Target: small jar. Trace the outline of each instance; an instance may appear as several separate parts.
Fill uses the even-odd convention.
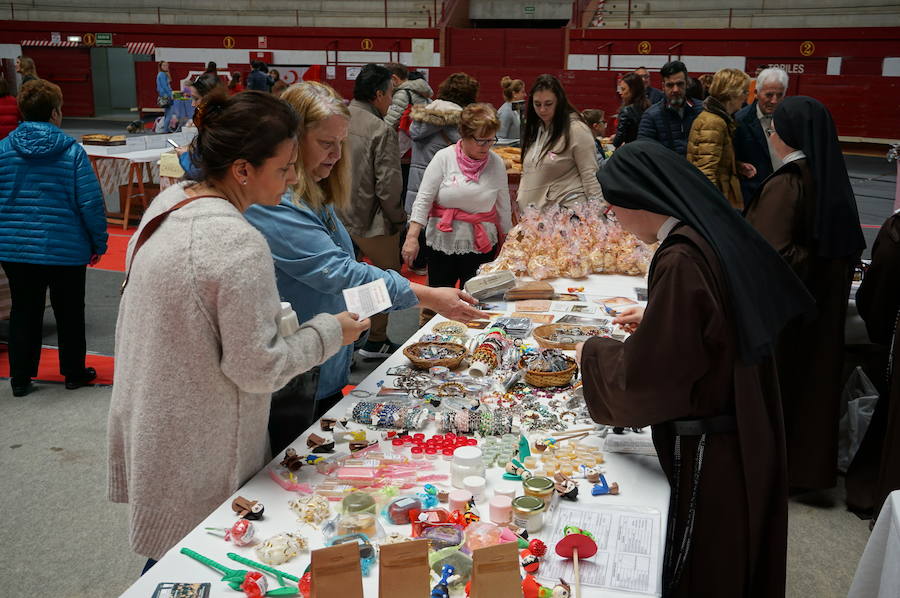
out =
[[[537,457],[533,456],[529,456],[524,458],[523,463],[527,469],[532,470],[537,466],[538,462]]]
[[[340,519],[337,525],[337,531],[338,535],[343,535],[355,533],[361,533],[371,538],[375,537],[377,531],[375,514],[361,512],[343,515]]]
[[[425,448],[425,458],[428,460],[436,460],[437,458],[437,449],[428,447],[430,448]]]
[[[498,485],[494,492],[496,496],[505,496],[511,499],[515,498],[519,487],[515,484],[510,482],[506,482]]]
[[[442,451],[442,458],[444,461],[448,461],[448,462],[452,460],[454,452],[454,449],[450,448],[444,448]]]
[[[506,525],[511,521],[512,515],[512,498],[502,495],[496,495],[489,501],[489,517],[491,521],[497,525]]]
[[[467,504],[472,497],[471,493],[463,489],[455,489],[450,492],[449,497],[449,507],[451,511],[456,511],[465,512]]]
[[[481,500],[486,487],[486,481],[484,477],[480,476],[467,476],[463,481],[465,490],[471,494],[473,498],[477,501]]]
[[[463,446],[458,448],[454,451],[453,460],[450,465],[451,483],[454,488],[464,488],[464,479],[469,476],[485,476],[485,465],[481,449],[475,446]]]
[[[520,528],[524,528],[529,534],[538,532],[542,529],[545,504],[541,499],[531,496],[521,496],[516,498],[511,502],[512,516],[512,520],[514,525]]]
[[[412,446],[410,450],[411,455],[412,459],[419,460],[424,458],[424,449],[420,446]]]
[[[393,454],[401,454],[405,448],[406,444],[405,446],[403,439],[399,438],[394,438],[391,442],[391,446]]]
[[[523,489],[526,496],[534,497],[540,499],[544,503],[549,502],[554,491],[555,485],[552,479],[545,477],[540,477],[536,476],[523,481]]]
[[[365,512],[374,514],[376,511],[376,504],[374,499],[370,494],[362,492],[352,492],[342,499],[342,511],[344,514]]]

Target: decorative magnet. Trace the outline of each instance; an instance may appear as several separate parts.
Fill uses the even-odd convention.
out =
[[[264,505],[260,502],[247,499],[240,496],[235,498],[232,504],[233,511],[240,517],[250,520],[257,520],[262,519],[264,510]]]
[[[455,569],[452,565],[444,564],[441,573],[441,577],[437,584],[432,589],[430,596],[430,598],[449,598],[449,578],[454,575]]]
[[[608,484],[604,474],[599,474],[599,482],[593,486],[591,494],[594,496],[607,495],[619,495],[619,487],[617,483]]]
[[[305,463],[304,459],[298,455],[295,449],[290,447],[285,450],[285,455],[280,464],[289,470],[295,472],[299,470]]]
[[[573,501],[577,500],[578,492],[579,491],[577,483],[567,476],[557,472],[554,476],[555,490],[560,494],[562,498]]]
[[[250,544],[254,541],[255,531],[252,522],[246,519],[240,519],[234,525],[229,528],[224,528],[206,527],[206,532],[226,538],[225,540],[230,541],[236,546],[242,547]]]
[[[520,552],[520,559],[522,566],[527,573],[532,574],[538,571],[540,563],[539,559],[546,554],[547,547],[540,539],[532,539],[529,543],[527,548]]]
[[[522,586],[523,598],[570,598],[571,594],[571,589],[568,583],[561,579],[559,584],[552,588],[546,586],[542,586],[531,574],[527,574],[522,582]]]
[[[596,484],[600,482],[600,476],[601,478],[600,470],[594,467],[584,467],[584,474],[587,481],[592,484]]]
[[[320,426],[322,431],[328,432],[332,431],[334,427],[337,422],[337,420],[333,418],[327,418],[323,417],[320,421]]]

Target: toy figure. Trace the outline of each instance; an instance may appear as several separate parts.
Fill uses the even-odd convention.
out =
[[[552,588],[546,586],[542,586],[531,574],[527,574],[522,583],[523,598],[570,598],[571,594],[571,589],[568,583],[560,578],[560,583]]]
[[[506,464],[505,471],[506,471],[503,475],[503,479],[519,481],[527,480],[533,477],[533,474],[527,469],[517,459],[513,459]]]
[[[601,473],[599,469],[594,467],[584,467],[584,475],[587,481],[592,484],[596,484],[600,482]]]
[[[545,555],[547,549],[545,543],[538,539],[532,539],[529,543],[527,548],[520,552],[521,565],[527,573],[532,574],[538,571],[540,563],[539,559]]]
[[[564,498],[573,501],[577,500],[577,496],[579,490],[576,482],[570,478],[560,473],[554,474],[555,490]]]
[[[295,449],[290,447],[285,450],[285,455],[283,459],[280,463],[281,465],[291,471],[297,472],[305,463],[302,457],[298,455]]]
[[[599,478],[599,482],[593,486],[591,494],[594,496],[607,495],[619,495],[619,486],[615,482],[611,485],[608,484],[604,475],[600,473]]]
[[[449,598],[449,578],[454,575],[455,569],[452,565],[446,564],[442,566],[441,578],[438,582],[432,589],[430,596],[432,598]]]
[[[257,501],[252,501],[240,496],[232,502],[232,509],[239,517],[250,520],[257,520],[262,519],[264,510],[264,505]]]

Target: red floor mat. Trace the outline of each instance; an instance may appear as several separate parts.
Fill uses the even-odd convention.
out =
[[[130,239],[137,227],[132,226],[125,230],[122,229],[120,225],[108,225],[108,245],[106,254],[102,256],[95,268],[102,270],[124,272],[127,249]]]
[[[36,381],[51,382],[64,382],[64,377],[59,372],[59,360],[58,349],[51,347],[43,347]],[[99,355],[94,355],[89,353],[86,357],[86,366],[96,368],[97,376],[93,384],[111,385],[113,381],[114,363],[114,357]],[[0,378],[9,378],[10,374],[9,370],[8,347],[7,343],[0,343]]]

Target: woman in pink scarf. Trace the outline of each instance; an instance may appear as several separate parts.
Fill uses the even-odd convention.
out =
[[[506,171],[502,159],[490,150],[496,141],[499,121],[494,108],[485,102],[468,105],[461,113],[459,127],[461,139],[455,144],[438,151],[426,169],[410,215],[409,229],[402,250],[403,260],[410,266],[419,252],[419,234],[423,227],[426,231],[426,242],[433,252],[429,259],[428,284],[433,287],[462,287],[475,273],[479,265],[492,260],[498,245],[511,227],[510,203]]]

